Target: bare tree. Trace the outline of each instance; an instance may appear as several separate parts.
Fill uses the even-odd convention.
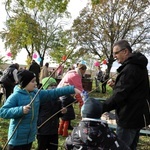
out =
[[[111,0],[102,0],[104,1],[99,1],[99,3],[95,5],[87,5],[82,11],[79,16],[74,22],[72,29],[72,33],[74,34],[74,38],[79,41],[79,45],[78,52],[79,53],[83,54],[88,52],[90,55],[93,54],[101,60],[106,58],[108,62],[107,67],[108,65],[108,74],[111,68],[114,61],[112,53],[113,43],[121,39],[127,39],[130,43],[134,51],[149,52],[149,46],[150,38],[149,40],[150,32],[150,6],[148,0]]]

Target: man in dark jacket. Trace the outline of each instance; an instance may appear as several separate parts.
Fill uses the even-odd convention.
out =
[[[138,142],[140,129],[150,124],[150,118],[149,105],[150,101],[149,96],[149,83],[147,67],[148,61],[146,57],[142,54],[138,52],[139,53],[132,53],[132,51],[131,47],[127,41],[125,40],[121,40],[117,42],[116,42],[113,47],[113,54],[115,59],[122,65],[117,69],[118,75],[114,84],[113,89],[113,93],[111,97],[106,100],[103,104],[103,112],[107,112],[112,110],[114,109],[116,110],[117,132],[119,138],[123,140],[131,149],[136,150],[137,144]],[[108,82],[110,86],[112,83]]]

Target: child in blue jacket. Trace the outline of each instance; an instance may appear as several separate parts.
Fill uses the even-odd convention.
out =
[[[18,72],[19,85],[15,86],[13,94],[10,95],[4,104],[0,109],[0,116],[1,118],[10,119],[10,122],[8,134],[8,142],[9,140],[8,146],[8,150],[30,150],[32,146],[32,142],[36,139],[35,138],[37,131],[37,123],[38,115],[40,104],[48,100],[55,100],[59,97],[68,94],[80,93],[80,91],[72,86],[67,86],[62,88],[58,88],[49,90],[42,90],[37,94],[38,91],[36,81],[36,77],[34,73],[26,70],[25,70]],[[20,121],[19,125],[15,131],[15,129],[18,124],[19,120]],[[34,98],[34,102],[30,104],[33,98]]]

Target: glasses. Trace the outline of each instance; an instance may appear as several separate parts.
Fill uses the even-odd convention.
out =
[[[113,52],[113,55],[117,55],[118,54],[122,51],[126,49],[127,48],[124,48],[116,52]]]

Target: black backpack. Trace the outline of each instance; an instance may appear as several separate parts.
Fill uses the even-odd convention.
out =
[[[118,139],[116,134],[110,129],[109,130],[108,124],[103,122],[87,121],[81,121],[78,127],[75,127],[70,137],[71,137],[71,141],[68,140],[67,144],[68,148],[68,150],[131,150],[126,146],[127,145]]]
[[[95,122],[83,122],[85,121],[81,122],[79,126],[74,130],[73,137],[74,148],[73,150],[79,149],[84,150],[100,150],[107,149],[111,148],[112,144],[113,146],[116,139],[116,135],[112,133],[106,124],[104,124],[104,127],[101,123]],[[109,134],[109,139],[108,137]]]
[[[0,82],[3,83],[15,84],[15,81],[13,75],[13,71],[16,69],[12,67],[9,67],[5,69],[2,76],[1,75]]]

